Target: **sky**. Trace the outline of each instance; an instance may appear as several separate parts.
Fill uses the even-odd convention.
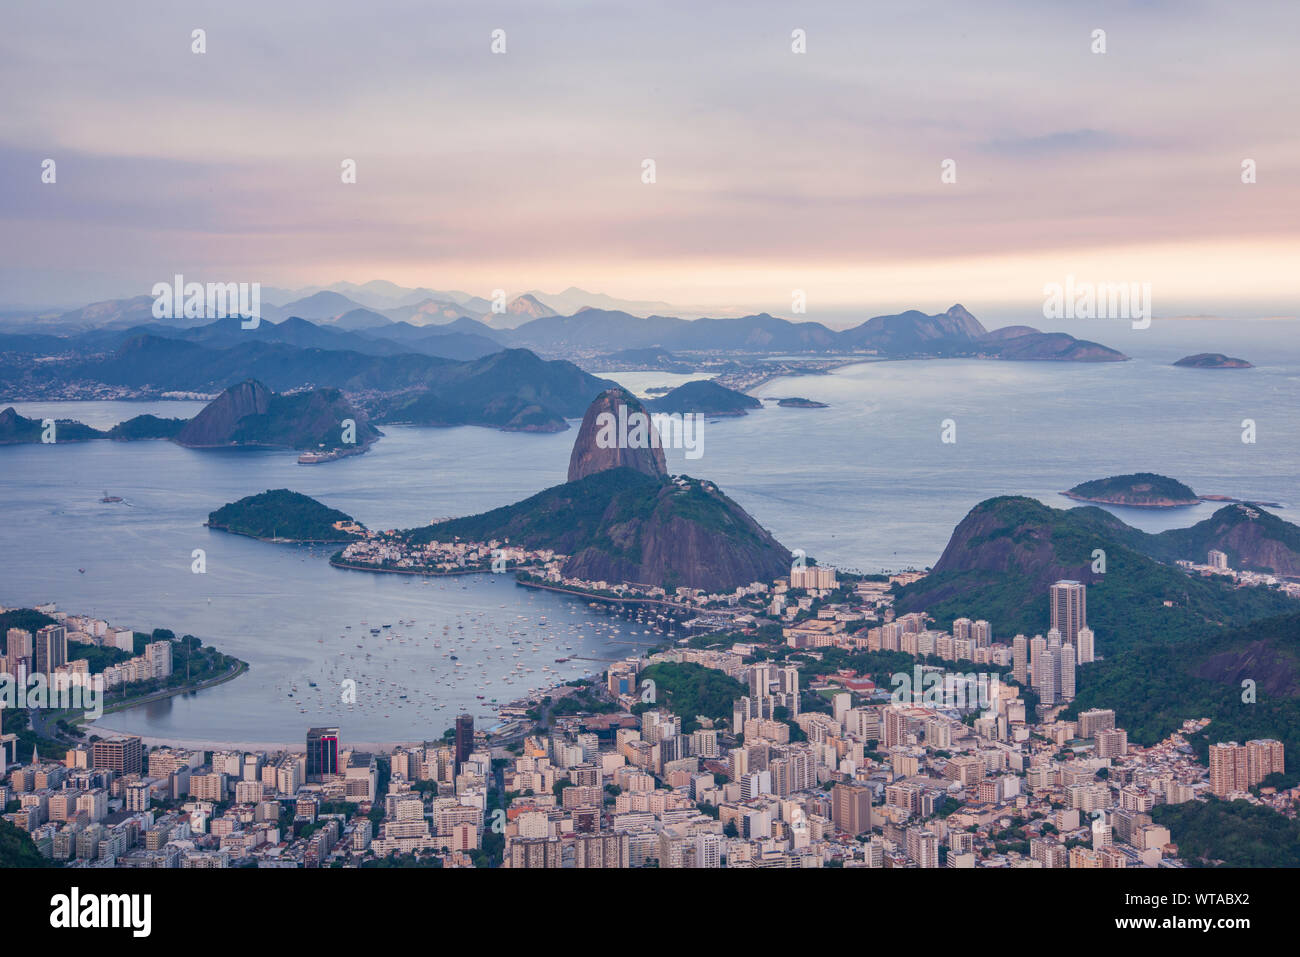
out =
[[[1032,317],[1053,281],[1150,282],[1155,315],[1300,315],[1300,4],[1173,2],[748,3],[370,0],[176,2],[169,0],[8,4],[0,19],[0,308],[62,306],[140,294],[170,277],[293,287],[375,279],[486,295],[579,287],[629,299],[661,300],[709,314],[792,313],[793,290],[806,293],[806,318],[831,320],[963,303],[974,312]],[[206,31],[206,53],[192,52],[192,30]],[[342,161],[356,161],[356,183],[342,183]],[[56,182],[41,182],[43,160],[55,160]],[[1257,182],[1241,182],[1245,159],[1255,160]],[[792,52],[793,30],[805,31],[806,53]],[[505,53],[492,53],[493,31],[504,30]],[[1106,53],[1093,53],[1096,29],[1105,30]],[[942,182],[944,160],[955,161],[955,182]],[[655,182],[643,182],[644,160],[655,161]]]

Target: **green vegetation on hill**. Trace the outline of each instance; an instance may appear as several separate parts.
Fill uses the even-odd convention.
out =
[[[1172,841],[1179,847],[1179,856],[1187,860],[1207,864],[1221,864],[1232,867],[1294,867],[1300,864],[1300,821],[1290,819],[1269,808],[1253,805],[1240,800],[1230,802],[1212,800],[1157,805],[1151,812],[1153,820],[1169,829]]]
[[[1207,762],[1209,743],[1269,738],[1283,741],[1289,780],[1300,780],[1300,613],[1255,622],[1240,629],[1221,629],[1207,637],[1184,642],[1152,644],[1079,668],[1076,697],[1064,714],[1071,717],[1091,708],[1114,708],[1117,725],[1124,728],[1133,742],[1149,747],[1177,729],[1185,719],[1208,718],[1212,721],[1204,731],[1188,738],[1202,763]],[[1254,681],[1254,701],[1243,701],[1245,680]]]
[[[76,643],[69,643],[68,650],[68,660],[86,660],[91,674],[100,674],[109,666],[119,664],[133,657],[135,653],[112,647],[105,647]]]
[[[509,539],[514,544],[532,548],[552,548],[563,553],[571,553],[584,544],[596,542],[601,526],[608,522],[621,523],[648,516],[653,509],[654,498],[664,481],[629,468],[603,470],[574,482],[552,487],[519,502],[476,515],[459,518],[411,530],[405,537],[413,544],[425,544],[432,541]]]
[[[177,435],[189,420],[176,418],[162,418],[149,414],[143,414],[120,423],[109,430],[108,437],[117,440],[170,439]]]
[[[57,623],[55,619],[41,612],[31,609],[12,609],[0,614],[0,649],[7,651],[7,643],[6,636],[9,629],[14,628],[25,630],[34,634],[39,629],[48,625]]]
[[[733,701],[746,692],[742,684],[720,671],[692,663],[676,663],[665,662],[652,665],[643,670],[638,677],[639,688],[647,679],[654,682],[655,702],[637,707],[641,710],[662,706],[683,719],[683,734],[696,729],[696,715],[721,720],[731,720]]]
[[[772,578],[788,570],[789,553],[713,484],[681,476],[678,482],[623,467],[599,471],[580,479],[547,489],[514,505],[409,531],[405,536],[413,544],[459,539],[480,542],[496,540],[535,549],[548,548],[570,556],[565,573],[592,581],[630,581],[672,588],[682,584],[714,590]]]
[[[6,820],[0,818],[0,868],[20,868],[53,867],[58,865],[44,858],[37,849],[29,834]]]
[[[1170,529],[1149,537],[1144,550],[1154,558],[1170,561],[1185,559],[1204,564],[1209,549],[1216,549],[1226,553],[1230,567],[1288,576],[1300,575],[1300,528],[1259,506],[1239,503],[1224,506],[1209,517],[1188,528]]]
[[[1045,633],[1049,625],[1049,586],[1058,579],[1076,579],[1088,585],[1088,620],[1098,637],[1098,653],[1107,656],[1155,642],[1176,641],[1209,634],[1218,626],[1240,626],[1255,620],[1296,611],[1296,601],[1268,588],[1235,588],[1225,582],[1188,575],[1177,567],[1148,557],[1152,552],[1169,553],[1170,541],[1135,530],[1099,507],[1053,509],[1026,497],[1001,497],[979,503],[958,526],[932,574],[899,590],[896,606],[901,612],[928,611],[945,628],[957,617],[987,618],[998,635]],[[1105,574],[1092,572],[1098,550],[1104,554]]]
[[[307,496],[287,489],[277,489],[244,498],[224,506],[208,515],[208,526],[257,538],[309,542],[337,542],[353,540],[359,536],[333,528],[334,523],[354,521],[345,512],[330,508]]]
[[[0,412],[0,444],[41,443],[46,431],[40,419],[32,419],[22,416],[11,406]],[[82,441],[105,438],[105,433],[77,421],[66,419],[57,419],[54,423],[54,442]]]

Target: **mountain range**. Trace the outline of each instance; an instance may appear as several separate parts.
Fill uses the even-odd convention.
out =
[[[339,336],[333,339],[316,334],[315,348],[349,348],[364,352],[395,348],[451,358],[472,358],[505,347],[524,347],[545,356],[608,355],[620,359],[631,351],[653,349],[661,352],[771,354],[870,354],[895,357],[932,356],[972,356],[1021,360],[1116,361],[1126,357],[1113,349],[1063,333],[1044,333],[1028,326],[1011,326],[989,331],[961,304],[933,316],[916,310],[874,318],[839,332],[816,322],[786,320],[765,313],[737,318],[686,319],[654,313],[640,315],[608,305],[610,298],[571,289],[547,302],[544,293],[532,292],[515,297],[497,311],[493,302],[464,294],[411,289],[401,296],[389,283],[319,289],[281,304],[264,302],[259,330],[241,330],[238,323],[222,319],[221,334],[273,329],[294,318]],[[75,339],[78,333],[122,331],[179,338],[209,324],[199,320],[155,320],[148,295],[96,304],[69,313],[6,322],[11,346],[34,348],[38,343],[13,340],[12,333]],[[261,331],[261,336],[287,342],[291,334]],[[101,335],[88,341],[112,342],[112,335]],[[569,312],[554,307],[568,306],[586,300]],[[196,340],[212,339],[212,334],[199,333]],[[368,344],[359,348],[358,336]]]

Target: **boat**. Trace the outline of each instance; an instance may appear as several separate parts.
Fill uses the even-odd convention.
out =
[[[109,504],[110,503],[119,503],[123,501],[122,497],[114,495],[110,495],[105,489],[103,497],[100,500],[101,503]]]
[[[79,573],[84,574],[86,570],[85,568],[80,568],[78,569]]]

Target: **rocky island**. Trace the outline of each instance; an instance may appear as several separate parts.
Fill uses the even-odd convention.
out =
[[[328,507],[306,495],[286,489],[277,489],[246,497],[210,513],[206,523],[208,527],[273,542],[314,543],[350,542],[365,537],[365,529],[346,513]]]
[[[1084,482],[1060,494],[1073,499],[1092,503],[1144,508],[1167,508],[1197,505],[1202,500],[1190,487],[1174,479],[1152,473],[1133,473]]]
[[[686,414],[697,413],[712,416],[743,416],[749,410],[761,408],[761,401],[742,392],[725,387],[712,380],[696,380],[682,384],[660,397],[647,403],[651,412],[680,413]]]
[[[827,408],[828,404],[826,403],[801,397],[786,397],[778,400],[777,405],[783,408]]]
[[[1254,367],[1252,363],[1240,358],[1230,357],[1220,353],[1200,353],[1181,358],[1172,364],[1177,367],[1205,369],[1245,369]]]

